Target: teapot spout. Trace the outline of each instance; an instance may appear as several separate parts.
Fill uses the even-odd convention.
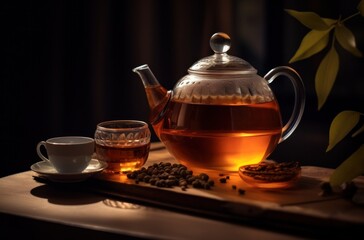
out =
[[[137,73],[140,77],[143,83],[144,87],[150,87],[160,85],[158,81],[151,70],[147,64],[143,64],[145,65],[142,65],[133,69],[133,72]]]
[[[140,66],[133,69],[133,72],[137,73],[142,81],[144,86],[147,98],[148,103],[151,111],[150,118],[151,123],[154,124],[158,122],[163,117],[164,113],[172,94],[172,91],[168,91],[162,86],[160,84],[152,72],[147,64],[145,64]]]

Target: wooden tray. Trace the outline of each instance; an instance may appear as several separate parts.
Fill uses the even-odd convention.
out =
[[[296,232],[311,237],[335,235],[343,231],[358,232],[364,227],[364,210],[363,206],[353,204],[350,200],[344,198],[340,195],[321,196],[320,182],[327,180],[333,169],[310,166],[303,166],[301,177],[293,188],[277,190],[264,190],[250,187],[243,182],[237,173],[230,174],[226,183],[219,183],[219,172],[210,171],[206,173],[215,181],[215,185],[209,190],[190,188],[184,191],[180,187],[162,188],[141,182],[137,183],[133,180],[127,178],[125,174],[117,175],[101,174],[89,180],[87,185],[89,189],[97,193],[106,194],[111,197],[125,200],[129,200],[198,215],[225,221],[230,221],[240,224],[246,224],[259,227],[271,228],[277,230]],[[168,153],[161,143],[153,143],[149,158],[146,165],[162,162],[176,162],[174,158]],[[361,176],[355,182],[364,193],[364,180]],[[240,194],[238,189],[244,189],[246,193]],[[236,189],[232,189],[235,184]]]

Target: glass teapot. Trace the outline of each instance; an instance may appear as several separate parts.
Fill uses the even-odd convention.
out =
[[[230,49],[231,41],[228,35],[222,32],[213,34],[210,40],[210,46],[215,53],[198,61],[188,69],[188,74],[180,79],[172,90],[167,90],[160,84],[146,64],[133,69],[140,77],[144,85],[150,109],[150,121],[156,134],[176,160],[194,170],[201,171],[205,169],[232,172],[236,172],[240,166],[259,163],[272,153],[278,144],[288,138],[296,128],[300,121],[304,110],[305,100],[305,92],[302,80],[298,73],[290,67],[284,66],[277,67],[269,71],[263,78],[257,75],[257,70],[244,60],[225,53]],[[279,105],[269,85],[276,77],[281,75],[286,76],[291,80],[295,94],[295,101],[293,111],[287,123],[283,126]]]

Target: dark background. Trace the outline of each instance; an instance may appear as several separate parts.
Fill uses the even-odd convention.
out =
[[[164,1],[134,0],[114,1],[110,0],[98,1],[59,0],[49,1],[4,1],[0,2],[0,56],[2,60],[0,74],[1,90],[1,158],[0,177],[21,171],[29,170],[30,165],[40,160],[36,154],[35,147],[39,141],[52,137],[64,135],[83,135],[93,137],[96,124],[101,121],[117,119],[138,119],[148,122],[149,110],[142,83],[132,69],[147,62],[162,85],[171,90],[175,83],[187,73],[187,69],[196,61],[213,53],[209,47],[209,37],[216,32],[226,32],[232,38],[232,46],[229,54],[248,60],[262,77],[272,68],[279,65],[289,65],[299,72],[305,84],[307,100],[303,119],[293,135],[279,145],[270,157],[278,161],[298,160],[304,165],[336,167],[363,142],[363,137],[347,138],[330,152],[324,153],[328,143],[328,133],[331,121],[341,110],[353,110],[364,112],[363,77],[364,61],[337,47],[340,57],[340,70],[331,94],[323,108],[318,112],[314,84],[316,70],[327,49],[305,60],[291,64],[287,63],[298,47],[302,38],[309,30],[285,12],[285,7],[301,11],[313,11],[324,17],[332,18],[347,17],[355,12],[359,0],[318,1],[314,0],[182,0]],[[281,104],[283,118],[287,119],[292,107],[292,89],[288,81],[277,80],[271,85]],[[346,23],[356,36],[358,48],[364,53],[364,18],[359,16]],[[158,140],[153,132],[153,142]]]

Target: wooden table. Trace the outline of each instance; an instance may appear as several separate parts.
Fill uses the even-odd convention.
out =
[[[215,186],[209,190],[189,188],[185,191],[180,188],[161,188],[129,179],[124,175],[106,175],[102,173],[81,183],[65,184],[37,181],[32,177],[38,177],[34,172],[28,171],[8,176],[0,179],[0,201],[1,233],[13,237],[26,236],[31,239],[49,238],[50,233],[53,239],[84,237],[91,239],[120,239],[124,237],[131,239],[241,239],[287,239],[339,237],[348,238],[364,228],[364,207],[338,195],[323,197],[319,195],[321,181],[326,180],[333,169],[304,166],[302,170],[302,176],[296,186],[292,189],[268,191],[249,187],[235,174],[231,174],[227,183],[223,184],[218,181],[219,176],[217,172],[209,172],[210,177],[215,178]],[[162,161],[176,162],[159,143],[153,143],[147,164],[158,163]],[[359,194],[364,190],[364,179],[360,177],[354,181],[359,187]],[[246,191],[242,194],[232,188],[233,185]]]

